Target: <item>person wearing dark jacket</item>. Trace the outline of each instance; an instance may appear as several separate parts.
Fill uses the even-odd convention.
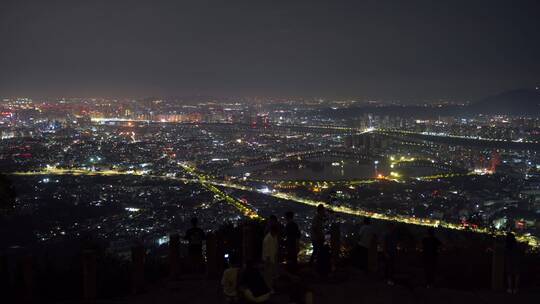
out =
[[[508,232],[505,239],[505,270],[507,277],[507,292],[515,295],[518,291],[520,278],[520,270],[521,266],[520,263],[521,259],[517,241],[513,233]]]
[[[294,213],[290,211],[285,214],[285,217],[287,222],[285,228],[285,236],[284,234],[287,265],[287,269],[292,272],[296,271],[298,262],[299,241],[301,236],[301,234],[297,224],[294,221]]]
[[[186,231],[185,238],[188,242],[188,255],[190,263],[194,271],[199,271],[202,267],[203,262],[203,258],[202,253],[203,243],[205,239],[205,234],[203,230],[198,227],[198,220],[194,216],[191,220],[192,227]]]

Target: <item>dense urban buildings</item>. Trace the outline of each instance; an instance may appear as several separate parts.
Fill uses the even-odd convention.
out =
[[[540,0],[473,0],[461,1],[389,0],[229,1],[51,0],[1,0],[0,9],[0,303],[259,303],[286,304],[365,303],[530,303],[539,297],[540,275],[540,38]]]
[[[323,203],[340,215],[344,224],[353,225],[365,215],[394,221],[459,229],[471,229],[484,233],[511,230],[532,246],[538,246],[540,201],[539,148],[538,118],[527,115],[456,114],[444,109],[455,108],[467,109],[468,105],[450,103],[409,106],[373,102],[310,100],[270,100],[262,102],[248,100],[195,102],[157,99],[135,100],[81,98],[52,99],[4,98],[2,102],[0,162],[3,171],[14,183],[17,194],[14,211],[29,218],[40,218],[39,223],[21,223],[15,243],[57,242],[90,233],[111,244],[111,250],[125,250],[130,240],[139,239],[152,246],[165,242],[171,231],[184,229],[192,216],[199,217],[204,229],[215,229],[225,222],[235,223],[247,217],[266,217],[294,209],[303,223],[305,241],[309,238],[309,222],[312,215],[312,206]],[[437,115],[403,113],[395,108],[429,108]]]

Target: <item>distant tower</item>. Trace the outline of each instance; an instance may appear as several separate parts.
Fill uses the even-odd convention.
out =
[[[379,173],[378,168],[379,161],[377,160],[376,160],[372,163],[374,164],[374,169],[375,177],[379,177]]]
[[[268,114],[257,114],[255,122],[255,125],[260,128],[268,128],[269,126],[269,118]]]
[[[493,173],[495,173],[497,167],[500,163],[501,162],[500,155],[497,151],[494,150],[492,153],[492,154],[490,162],[490,166],[489,170]]]

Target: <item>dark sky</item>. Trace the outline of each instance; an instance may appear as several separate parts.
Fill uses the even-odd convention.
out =
[[[474,99],[509,89],[533,86],[540,83],[540,0],[474,0],[326,1],[262,0],[234,1],[179,0],[171,1],[70,0],[66,1],[42,0],[1,0],[0,5],[0,95],[97,96],[183,96],[196,94],[222,96],[296,96],[347,97],[417,101],[436,98]]]

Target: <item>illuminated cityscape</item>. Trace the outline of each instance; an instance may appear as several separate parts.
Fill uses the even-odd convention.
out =
[[[219,304],[450,303],[535,303],[540,291],[540,42],[540,2],[532,0],[404,1],[388,0],[230,1],[51,0],[0,0],[0,303],[215,303]]]
[[[454,116],[438,116],[434,119],[419,119],[413,116],[401,117],[391,105],[377,104],[372,110],[388,114],[376,115],[368,112],[358,117],[333,118],[324,112],[329,105],[335,111],[358,107],[354,101],[288,101],[257,103],[242,101],[232,103],[204,102],[192,104],[161,100],[146,101],[91,99],[34,100],[27,98],[5,98],[2,104],[2,146],[0,152],[4,172],[10,172],[18,189],[17,207],[26,212],[38,212],[48,204],[62,204],[67,210],[94,209],[97,215],[78,222],[52,220],[49,225],[33,232],[33,240],[46,242],[59,240],[90,231],[114,242],[130,237],[141,238],[150,243],[158,243],[173,228],[185,229],[175,217],[202,217],[207,229],[216,229],[223,220],[234,222],[246,217],[267,217],[271,214],[281,214],[294,205],[308,228],[312,207],[322,203],[338,213],[384,219],[414,224],[476,230],[487,233],[512,229],[526,242],[536,247],[539,226],[540,198],[538,126],[540,121],[535,117],[498,115]],[[79,188],[64,187],[76,183]]]

